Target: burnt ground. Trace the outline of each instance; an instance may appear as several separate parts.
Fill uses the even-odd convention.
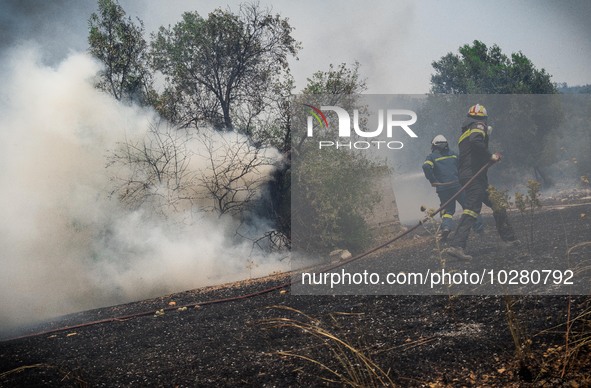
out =
[[[403,296],[299,296],[277,290],[258,297],[194,308],[195,304],[208,300],[241,295],[285,282],[289,278],[277,276],[171,295],[155,299],[74,314],[44,324],[32,330],[40,331],[147,311],[146,315],[0,342],[0,387],[51,386],[186,386],[342,386],[349,378],[363,385],[384,385],[390,381],[400,386],[557,386],[580,387],[591,385],[591,302],[588,296]],[[534,244],[530,249],[524,244],[505,253],[508,257],[534,259],[550,255],[566,258],[569,248],[591,240],[591,204],[547,209],[537,213],[534,219]],[[418,234],[364,259],[369,264],[433,257],[433,237],[422,228]],[[488,229],[478,245],[472,236],[469,247],[476,260],[494,260],[498,244],[491,218],[485,218]],[[511,216],[521,239],[529,229],[529,221],[515,213]],[[579,245],[567,257],[591,258],[590,246]],[[520,353],[516,349],[514,338],[522,344]],[[155,313],[161,308],[167,309],[162,316]],[[187,306],[186,311],[177,311],[177,306]],[[369,359],[376,365],[365,366]],[[512,302],[508,314],[506,302]],[[573,319],[586,312],[585,318]]]

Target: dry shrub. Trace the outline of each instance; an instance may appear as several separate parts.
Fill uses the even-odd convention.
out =
[[[276,329],[293,329],[313,337],[316,345],[312,347],[308,347],[293,351],[279,351],[275,353],[282,357],[293,358],[305,361],[315,367],[319,372],[316,376],[325,382],[336,383],[344,386],[357,387],[391,387],[395,385],[386,372],[358,347],[334,333],[334,329],[319,320],[309,316],[299,310],[283,306],[275,306],[271,308],[295,313],[296,317],[292,318],[282,317],[271,318],[262,323],[265,328]]]

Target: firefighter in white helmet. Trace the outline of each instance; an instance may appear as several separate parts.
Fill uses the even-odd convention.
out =
[[[446,203],[461,188],[458,176],[458,155],[450,149],[447,139],[443,135],[439,134],[432,139],[431,146],[431,153],[427,156],[425,161],[422,166],[423,171],[426,178],[435,189],[440,201],[440,205]],[[456,208],[456,201],[464,208],[464,192],[457,199],[448,203],[441,213],[442,221],[437,237],[440,242],[445,244],[449,234],[454,228],[453,216]],[[475,231],[481,233],[484,228],[480,216],[474,226]]]

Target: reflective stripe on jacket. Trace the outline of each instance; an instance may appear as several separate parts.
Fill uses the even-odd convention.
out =
[[[455,190],[459,189],[458,168],[458,157],[454,152],[448,149],[442,151],[437,149],[435,149],[426,159],[422,166],[425,176],[429,181],[431,183],[451,183],[444,186],[436,186],[436,191],[439,192],[452,189]]]
[[[485,165],[491,159],[491,154],[488,148],[489,137],[486,130],[487,126],[484,122],[471,119],[462,127],[462,133],[458,141],[459,153],[459,166],[458,171],[460,180],[465,180],[469,179]]]

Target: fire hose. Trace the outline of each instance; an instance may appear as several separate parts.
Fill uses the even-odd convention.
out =
[[[447,205],[456,200],[461,193],[478,177],[498,160],[491,160],[482,167],[449,199],[436,210],[430,213],[422,219],[415,225],[387,241],[353,257],[328,266],[323,267],[319,272],[327,272],[356,261],[386,247],[387,246],[411,233],[422,225],[431,218],[435,216],[445,209]],[[197,308],[210,305],[219,304],[243,300],[267,294],[279,290],[287,288],[298,282],[290,280],[281,284],[247,294],[187,304],[164,308],[159,311],[163,312],[187,308]],[[116,317],[115,317],[62,327],[16,337],[1,341],[13,340],[39,336],[77,329],[101,324],[125,321],[133,318],[137,318],[155,314],[152,310]]]

